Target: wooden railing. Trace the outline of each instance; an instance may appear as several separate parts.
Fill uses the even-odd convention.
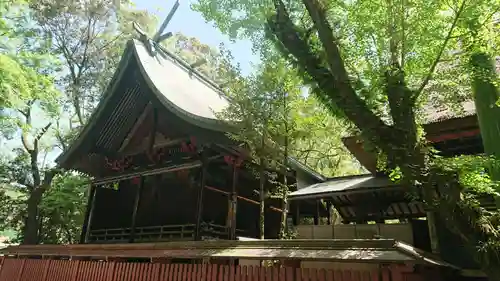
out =
[[[138,242],[184,240],[194,240],[195,226],[194,224],[186,224],[184,225],[171,225],[159,226],[137,227],[135,228],[134,241]],[[107,229],[91,230],[88,243],[112,243],[129,242],[131,235],[131,228],[117,228],[115,229]]]
[[[192,224],[185,224],[183,225],[171,225],[157,226],[135,227],[134,240],[136,242],[172,241],[194,240],[196,225]],[[113,229],[107,229],[91,230],[88,243],[126,243],[130,241],[131,233],[131,228],[117,228]],[[221,239],[227,239],[228,235],[228,227],[210,223],[203,223],[201,229],[201,236],[206,238]],[[244,231],[238,229],[236,234],[243,235]]]

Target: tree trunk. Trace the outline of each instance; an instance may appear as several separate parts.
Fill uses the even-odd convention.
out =
[[[477,115],[480,130],[485,153],[494,157],[500,160],[500,147],[498,143],[500,140],[500,108],[496,104],[499,99],[499,95],[498,90],[494,83],[497,78],[494,64],[490,55],[482,52],[477,52],[472,54],[469,62],[472,69],[473,79],[472,87]],[[493,180],[500,180],[500,168],[497,164],[490,167],[490,175]]]
[[[283,169],[282,196],[282,209],[281,218],[280,235],[280,239],[285,239],[287,235],[285,234],[287,233],[286,229],[287,225],[288,205],[288,194],[289,192],[287,179],[288,161],[288,152],[289,140],[288,136],[289,132],[288,127],[288,114],[287,93],[283,90],[283,108],[284,132],[285,136],[284,137],[284,145],[283,162],[283,166],[282,171]]]
[[[288,206],[288,192],[287,190],[283,190],[282,199],[282,203],[281,222],[279,238],[281,239],[285,239],[287,238],[286,233]],[[285,181],[286,183],[286,178]]]
[[[282,206],[281,219],[280,234],[279,232],[280,239],[285,239],[286,237],[287,216],[288,212],[288,192],[289,194],[287,178],[288,154],[288,139],[289,138],[285,137],[284,162],[283,160],[283,179],[281,191],[282,191]],[[288,132],[285,133],[288,134]]]
[[[39,205],[42,199],[43,191],[39,188],[35,188],[31,193],[27,201],[27,217],[25,222],[23,240],[23,244],[37,244],[39,239],[39,218]]]
[[[259,238],[264,240],[265,236],[265,184],[266,180],[265,175],[265,160],[263,156],[262,158],[261,156],[259,169],[260,181],[259,185],[260,185],[259,193],[260,197],[259,226]]]

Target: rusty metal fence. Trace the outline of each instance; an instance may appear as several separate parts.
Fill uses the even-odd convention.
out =
[[[344,271],[335,271],[323,269],[309,269],[280,267],[234,266],[211,264],[173,264],[118,262],[62,260],[22,259],[6,258],[0,266],[0,281],[392,281],[417,280],[412,278],[406,278],[400,274],[395,274],[388,269],[384,269],[373,272],[348,270]],[[3,261],[0,256],[0,263]]]

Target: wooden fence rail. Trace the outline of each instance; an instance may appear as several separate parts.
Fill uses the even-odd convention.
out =
[[[210,264],[171,264],[149,263],[134,263],[64,260],[18,259],[5,258],[0,269],[0,281],[401,281],[406,279],[401,275],[393,274],[387,269],[383,269],[372,272],[351,270],[343,271],[336,271],[321,269],[307,269],[248,266],[234,266]]]

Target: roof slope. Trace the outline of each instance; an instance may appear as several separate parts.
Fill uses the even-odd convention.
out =
[[[377,177],[370,174],[363,175],[340,177],[329,179],[323,182],[311,185],[290,193],[289,198],[290,200],[307,198],[320,198],[331,195],[331,194],[345,191],[364,190],[374,188],[382,188],[396,185],[389,178],[383,177]]]
[[[422,109],[424,116],[424,124],[428,124],[446,120],[456,118],[471,116],[476,114],[475,104],[473,100],[468,100],[459,104],[455,110],[446,105],[437,105],[429,104]]]
[[[202,75],[191,68],[181,59],[172,54],[162,51],[158,51],[157,55],[153,56],[142,42],[133,39],[133,43],[134,56],[138,61],[141,73],[162,103],[179,116],[189,122],[204,127],[209,127],[212,129],[223,129],[218,126],[212,126],[214,122],[220,123],[215,114],[225,109],[229,103],[221,94],[220,90],[216,88],[205,80]]]

